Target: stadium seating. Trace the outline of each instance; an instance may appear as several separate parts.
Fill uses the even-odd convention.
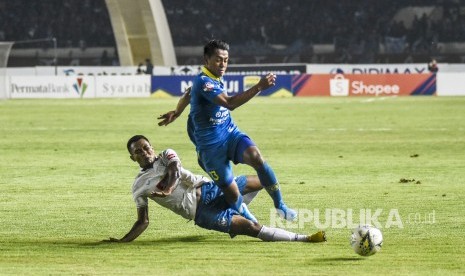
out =
[[[461,47],[451,47],[449,43],[465,43],[465,6],[456,0],[404,0],[372,1],[368,0],[342,1],[335,0],[319,1],[296,0],[288,1],[256,1],[164,0],[163,2],[176,49],[179,64],[192,64],[201,62],[198,49],[208,39],[213,37],[225,39],[233,45],[231,52],[235,63],[265,63],[288,62],[322,63],[425,62],[433,55],[441,62],[461,62],[465,52],[461,53]],[[0,40],[12,41],[57,36],[59,47],[84,49],[94,47],[103,47],[116,58],[114,52],[115,42],[104,0],[58,0],[36,1],[18,0],[14,1],[0,0]],[[90,62],[99,63],[99,59],[93,58]]]

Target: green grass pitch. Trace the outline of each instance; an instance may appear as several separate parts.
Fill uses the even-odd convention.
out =
[[[131,184],[139,167],[129,159],[125,146],[127,139],[134,134],[145,134],[151,139],[157,152],[168,147],[177,150],[185,167],[196,173],[202,173],[196,162],[195,151],[185,132],[187,113],[168,127],[156,127],[156,117],[175,106],[177,99],[0,100],[0,274],[41,275],[135,275],[139,274],[160,275],[337,275],[374,274],[463,275],[465,271],[465,97],[331,98],[306,98],[278,99],[258,97],[233,112],[233,118],[240,128],[252,137],[280,180],[284,197],[289,205],[305,212],[320,212],[320,223],[325,224],[324,212],[346,212],[342,220],[331,221],[327,230],[328,242],[324,244],[280,243],[267,243],[248,237],[230,239],[228,235],[202,229],[151,202],[149,208],[150,226],[136,241],[125,244],[110,244],[98,242],[109,237],[121,237],[130,229],[136,218],[136,212],[130,191]],[[384,239],[382,252],[367,258],[356,255],[349,246],[350,228],[341,226],[352,210],[354,223],[358,221],[360,210],[378,211]],[[264,225],[272,222],[271,199],[263,191],[249,207]],[[316,220],[296,225],[283,225],[296,232],[309,234],[317,229]],[[244,166],[235,166],[235,174],[253,174],[252,170]],[[394,212],[397,225],[386,227],[390,212]]]

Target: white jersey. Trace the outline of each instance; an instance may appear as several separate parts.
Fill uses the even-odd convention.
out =
[[[148,198],[152,199],[160,205],[169,209],[187,219],[195,219],[197,203],[196,188],[200,186],[204,183],[210,181],[209,179],[200,175],[195,175],[191,172],[181,167],[181,172],[171,194],[166,197],[153,197],[149,194],[154,191],[161,191],[165,188],[167,183],[165,183],[168,170],[168,165],[176,161],[181,162],[175,151],[171,149],[167,149],[160,154],[154,163],[152,168],[140,171],[135,180],[132,187],[133,198],[136,204],[137,208],[148,206]]]

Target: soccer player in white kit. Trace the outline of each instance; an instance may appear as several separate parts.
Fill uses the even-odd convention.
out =
[[[189,220],[194,220],[195,224],[203,228],[229,233],[231,237],[238,235],[246,235],[266,241],[286,241],[319,242],[327,241],[324,231],[319,231],[312,235],[303,235],[290,232],[282,229],[264,226],[243,217],[235,210],[229,207],[220,188],[209,179],[200,175],[195,175],[181,166],[181,162],[175,151],[171,149],[167,149],[156,155],[148,139],[142,135],[136,135],[129,139],[127,146],[131,159],[139,164],[141,168],[132,186],[133,197],[137,208],[138,218],[128,233],[120,239],[112,238],[103,241],[114,242],[128,242],[132,241],[145,231],[149,224],[148,209],[148,199],[152,199],[160,205]],[[240,191],[244,196],[244,202],[249,203],[262,187],[257,176],[240,176],[236,179]]]

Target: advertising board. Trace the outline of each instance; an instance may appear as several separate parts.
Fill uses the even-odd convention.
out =
[[[436,95],[436,74],[343,74],[305,74],[292,77],[292,88],[295,96],[396,96],[419,95]]]

